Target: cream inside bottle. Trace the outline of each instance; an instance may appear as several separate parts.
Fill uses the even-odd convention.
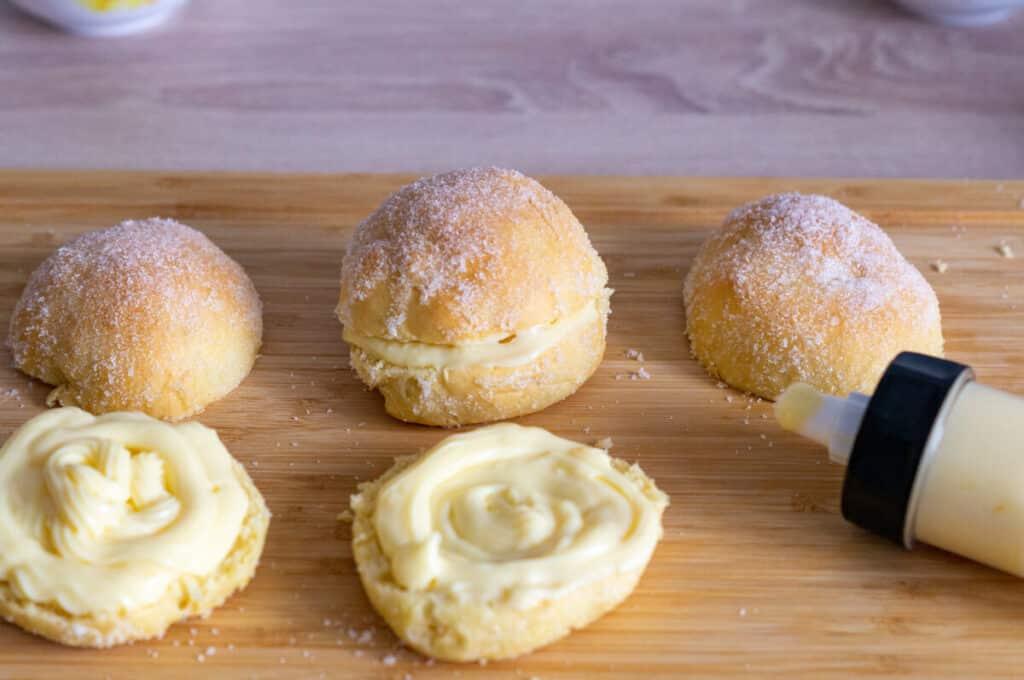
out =
[[[918,473],[921,479],[913,525],[913,534],[916,539],[1020,576],[1024,576],[1024,399],[972,381],[965,384],[948,414],[928,465]]]
[[[776,418],[783,427],[827,446],[831,460],[848,466],[843,488],[842,511],[847,520],[910,548],[918,540],[1024,578],[1024,398],[977,383],[968,366],[920,354],[902,353],[890,364],[872,397],[855,393],[845,399],[821,394],[806,384],[792,385],[775,403]]]

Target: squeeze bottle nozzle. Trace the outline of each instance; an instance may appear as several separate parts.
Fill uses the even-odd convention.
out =
[[[867,395],[855,392],[844,398],[819,393],[816,389],[804,383],[795,383],[788,388],[777,401],[774,408],[776,418],[782,427],[826,446],[832,461],[845,466],[849,459],[857,433],[860,427],[870,399]]]

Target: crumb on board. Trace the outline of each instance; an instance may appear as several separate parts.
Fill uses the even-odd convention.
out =
[[[996,250],[1003,258],[1011,259],[1015,257],[1014,251],[1013,250],[1008,242],[1004,240],[996,246]]]
[[[613,446],[613,442],[612,438],[608,437],[604,437],[596,441],[594,447],[606,450],[610,450]]]
[[[948,263],[941,259],[937,259],[931,263],[931,268],[935,271],[939,273],[945,273],[949,267]]]
[[[13,388],[4,388],[0,389],[0,404],[13,399],[16,404],[17,404],[19,409],[23,409],[25,407],[25,403],[23,399],[22,394],[17,388],[11,387]]]
[[[632,348],[625,349],[625,358],[635,360],[639,362],[643,362],[645,360],[642,352],[636,349]]]

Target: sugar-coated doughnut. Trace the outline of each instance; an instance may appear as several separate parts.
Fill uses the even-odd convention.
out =
[[[234,389],[251,370],[262,340],[262,314],[259,296],[244,270],[200,232],[168,219],[125,222],[112,228],[86,233],[58,249],[34,271],[13,313],[9,338],[16,368],[55,387],[49,401],[82,408],[96,413],[135,409],[170,421],[190,416]]]
[[[621,603],[633,591],[662,534],[661,518],[669,499],[639,467],[609,456],[607,452],[558,437],[542,429],[501,423],[448,437],[419,457],[402,459],[380,479],[362,485],[350,502],[353,513],[353,550],[361,580],[373,606],[407,645],[430,656],[453,661],[513,658],[547,644],[595,620]]]
[[[431,425],[453,426],[502,419],[537,411],[572,394],[591,376],[603,357],[608,306],[607,271],[582,226],[564,202],[534,180],[510,169],[480,168],[446,173],[417,181],[398,190],[358,227],[344,256],[338,312],[353,367],[364,382],[384,394],[386,411],[401,420]]]
[[[941,356],[944,347],[937,296],[919,271],[900,254],[888,235],[875,224],[836,201],[825,196],[790,193],[771,196],[739,208],[705,241],[684,281],[684,298],[691,351],[709,373],[734,387],[773,400],[792,383],[803,382],[830,394],[845,395],[852,391],[871,393],[888,363],[899,351],[910,350]]]
[[[214,431],[195,422],[173,425],[140,413],[111,413],[96,417],[72,406],[47,411],[22,425],[0,449],[0,616],[35,634],[72,646],[105,647],[161,636],[170,624],[191,616],[208,614],[251,580],[264,544],[270,516],[262,498],[243,467],[230,455]]]

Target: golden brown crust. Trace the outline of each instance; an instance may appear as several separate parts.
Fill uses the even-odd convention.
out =
[[[52,604],[41,604],[20,599],[7,583],[0,581],[0,617],[30,632],[66,645],[81,647],[104,648],[135,641],[161,637],[169,626],[176,622],[194,616],[205,616],[221,605],[235,592],[245,588],[254,575],[263,547],[271,516],[263,498],[242,466],[235,462],[235,474],[249,498],[249,507],[234,545],[215,573],[205,577],[192,579],[191,585],[187,587],[180,583],[157,602],[142,608],[115,615],[111,614],[83,616],[72,615]]]
[[[902,349],[942,355],[943,343],[937,297],[922,275],[899,253],[890,239],[878,226],[828,197],[785,194],[766,198],[738,209],[704,242],[685,280],[684,294],[691,351],[709,373],[742,390],[773,400],[793,382],[805,382],[830,394],[845,395],[852,391],[871,393],[886,365]]]
[[[517,366],[478,366],[443,369],[431,368],[408,368],[391,365],[357,347],[351,347],[350,362],[364,383],[384,395],[386,411],[394,417],[407,422],[447,427],[505,419],[538,411],[571,395],[594,373],[602,359],[605,347],[606,317],[602,312],[594,322],[567,336],[529,363]]]
[[[449,661],[499,660],[515,658],[562,638],[573,630],[582,628],[616,607],[631,594],[646,567],[614,574],[586,584],[560,597],[545,600],[529,608],[517,608],[505,602],[471,602],[444,592],[411,591],[399,586],[391,576],[390,565],[378,542],[373,520],[378,495],[387,482],[415,462],[416,456],[398,459],[395,465],[377,480],[360,485],[358,494],[352,497],[353,552],[362,584],[374,608],[405,643],[425,655]],[[632,479],[663,507],[666,501],[664,496],[638,466],[631,466],[620,460],[613,460],[617,469]]]
[[[110,229],[88,233],[55,251],[32,275],[12,315],[9,338],[16,368],[57,387],[49,400],[99,413],[133,409],[174,421],[194,414],[234,389],[250,371],[262,340],[262,313],[259,297],[244,270],[199,232],[169,220],[152,219],[140,222],[127,222]]]
[[[513,333],[569,315],[599,296],[607,281],[607,271],[580,224],[565,203],[534,180],[515,171],[490,167],[455,171],[423,179],[399,189],[357,228],[344,259],[337,315],[342,323],[365,336],[439,344],[458,344],[499,334]]]

